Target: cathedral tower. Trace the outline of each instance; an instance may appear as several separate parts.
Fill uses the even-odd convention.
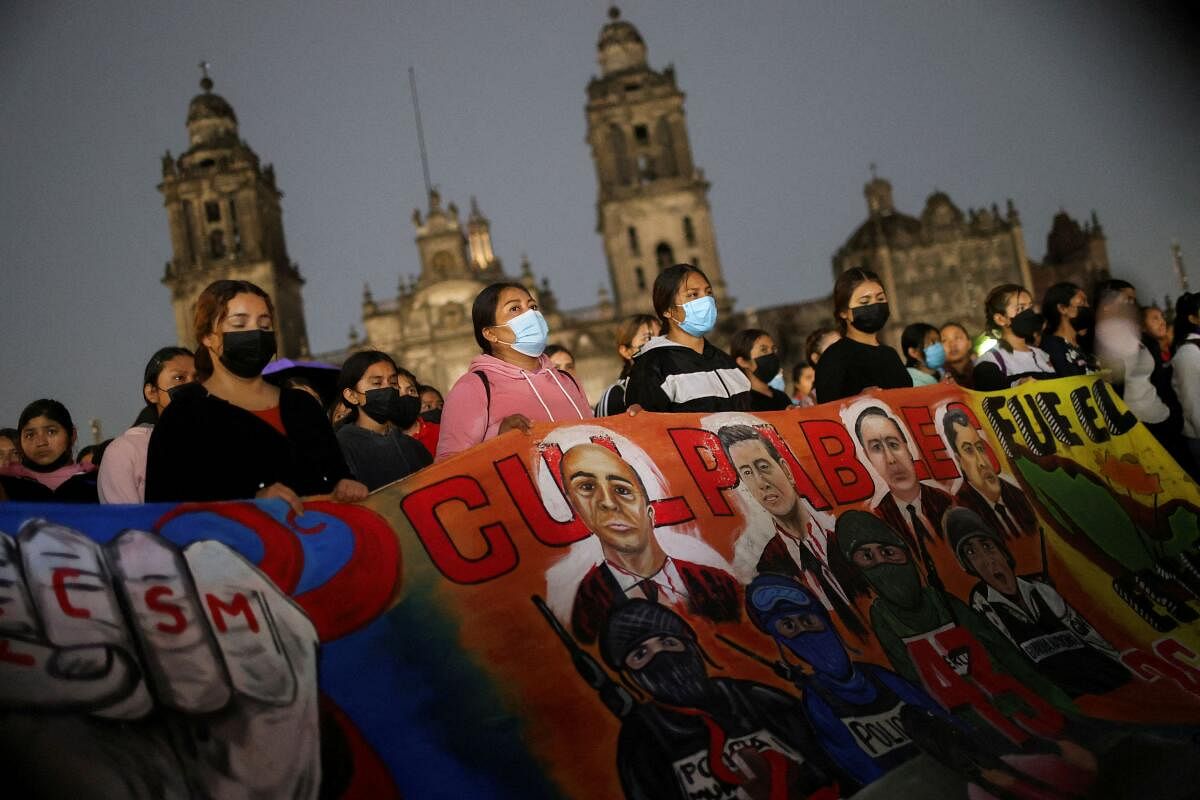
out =
[[[301,294],[304,281],[287,254],[280,203],[282,192],[277,188],[272,165],[261,166],[258,156],[239,138],[237,117],[227,100],[212,92],[213,83],[206,71],[201,82],[202,93],[191,99],[186,120],[190,147],[176,160],[168,151],[162,158],[162,182],[159,186],[167,212],[173,255],[167,264],[163,282],[171,291],[178,341],[193,348],[193,317],[196,298],[211,282],[222,279],[249,280],[269,293],[276,308],[276,337],[280,357],[307,355],[308,347]]]
[[[646,46],[638,30],[614,7],[609,10],[610,21],[602,29],[598,44],[598,59],[602,74],[588,82],[586,110],[589,140],[598,180],[597,229],[602,235],[615,295],[615,310],[622,315],[651,312],[650,290],[658,273],[671,264],[685,262],[697,265],[710,277],[719,306],[727,309],[731,301],[726,296],[707,196],[709,185],[693,163],[684,113],[684,94],[678,89],[672,65],[658,72],[648,67]]]

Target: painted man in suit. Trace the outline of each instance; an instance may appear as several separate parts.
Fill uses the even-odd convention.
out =
[[[1000,532],[1008,539],[1035,534],[1037,530],[1037,521],[1034,510],[1022,491],[1016,486],[999,476],[989,460],[984,441],[965,413],[957,408],[946,411],[943,423],[944,438],[960,464],[964,480],[956,498],[957,504],[973,511],[993,530]]]
[[[952,504],[952,497],[942,489],[920,482],[917,478],[914,460],[906,437],[898,422],[879,406],[870,406],[860,413],[855,423],[855,433],[863,452],[878,474],[887,484],[889,491],[871,510],[903,536],[911,553],[919,554],[927,577],[936,582],[936,572],[928,552],[929,546],[934,540],[944,540],[942,518]]]
[[[592,643],[611,609],[634,597],[677,608],[685,616],[701,616],[720,623],[740,619],[740,599],[737,581],[724,570],[671,557],[663,549],[654,534],[654,515],[644,483],[634,468],[610,448],[590,443],[574,446],[565,453],[560,465],[562,482],[568,500],[581,521],[599,539],[605,559],[591,568],[580,582],[571,611],[571,623],[575,636],[582,642]]]

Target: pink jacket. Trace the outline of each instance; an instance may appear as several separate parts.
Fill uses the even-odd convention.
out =
[[[480,355],[473,359],[466,372],[454,385],[446,397],[441,419],[441,428],[435,461],[443,460],[496,435],[502,421],[512,414],[522,414],[533,421],[557,421],[592,418],[593,414],[584,392],[572,377],[553,368],[548,357],[541,356],[538,371],[529,372],[489,355]],[[487,376],[490,401],[481,378],[476,372],[482,372]]]
[[[131,428],[111,442],[103,457],[98,476],[98,493],[101,504],[138,504],[144,502],[144,496],[148,447],[154,426],[143,424]]]

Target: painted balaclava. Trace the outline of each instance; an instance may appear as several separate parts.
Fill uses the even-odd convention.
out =
[[[828,675],[840,681],[849,678],[854,669],[844,646],[833,627],[827,611],[821,604],[813,599],[796,580],[781,575],[759,574],[746,588],[746,606],[749,619],[760,630],[773,637],[779,646],[786,649],[808,664],[818,673]],[[783,616],[798,613],[813,614],[820,618],[825,628],[818,632],[804,632],[788,637],[776,630],[775,623]]]
[[[600,634],[601,652],[607,665],[616,672],[629,673],[635,683],[660,702],[683,707],[702,707],[711,696],[712,686],[693,630],[680,616],[664,606],[644,599],[636,598],[625,602],[611,612]],[[639,669],[632,669],[625,663],[628,655],[640,645],[655,636],[672,636],[684,644],[683,652],[661,650]]]
[[[884,600],[905,609],[916,609],[922,602],[922,588],[921,579],[908,548],[903,539],[882,520],[874,515],[860,510],[852,510],[839,515],[835,529],[836,540],[842,554],[848,562],[853,563],[852,555],[856,549],[866,544],[890,545],[904,550],[907,557],[904,564],[880,563],[861,571],[863,576]]]

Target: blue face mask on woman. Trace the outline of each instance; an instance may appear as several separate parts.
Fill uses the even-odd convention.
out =
[[[715,299],[710,295],[692,300],[684,304],[675,304],[686,312],[684,321],[678,324],[682,331],[692,336],[702,337],[712,330],[717,320],[717,310]]]
[[[535,358],[541,356],[545,349],[548,337],[548,325],[541,312],[535,309],[530,309],[511,320],[505,324],[515,333],[515,341],[511,343],[505,343],[517,352]]]
[[[941,342],[936,342],[924,348],[924,358],[926,366],[936,370],[941,368],[945,363],[945,350]]]

